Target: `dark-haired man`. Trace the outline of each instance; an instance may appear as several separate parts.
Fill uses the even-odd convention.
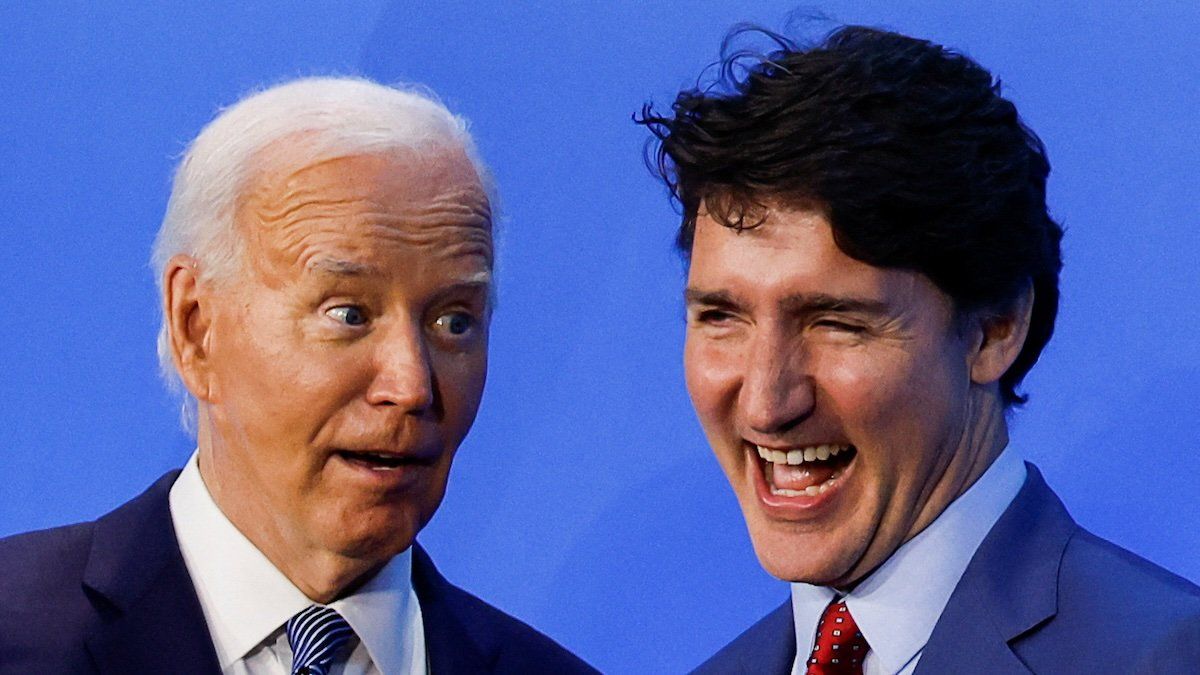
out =
[[[647,109],[640,120],[659,138],[659,167],[684,209],[678,243],[689,264],[685,361],[688,388],[705,432],[739,500],[759,559],[768,572],[792,583],[792,598],[700,667],[701,673],[1196,672],[1200,665],[1200,588],[1080,529],[1033,467],[1009,449],[1005,413],[1023,400],[1016,389],[1052,334],[1057,307],[1061,228],[1046,213],[1045,184],[1049,168],[1042,143],[1024,126],[987,71],[969,59],[931,43],[869,28],[846,27],[811,49],[784,41],[728,87],[681,92],[669,116]]]

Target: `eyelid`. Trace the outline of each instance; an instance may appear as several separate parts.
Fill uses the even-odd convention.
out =
[[[825,326],[841,330],[845,330],[851,332],[861,332],[866,330],[866,327],[860,323],[849,319],[838,317],[821,317],[812,322],[814,326]]]
[[[474,312],[463,309],[450,309],[439,312],[435,317],[434,322],[435,324],[447,317],[456,315],[460,315],[468,317],[472,321],[474,322],[478,320]]]
[[[370,322],[371,319],[370,314],[364,306],[360,304],[351,302],[339,302],[339,303],[328,306],[323,310],[323,314],[337,321],[342,325],[353,328],[358,328]],[[362,323],[351,323],[340,318],[334,316],[335,310],[354,310],[361,314],[363,320]]]
[[[726,307],[707,305],[698,305],[688,308],[687,322],[697,330],[713,332],[715,331],[723,333],[733,329],[738,323],[739,316],[736,311]]]

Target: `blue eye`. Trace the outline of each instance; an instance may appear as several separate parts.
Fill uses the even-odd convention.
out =
[[[364,325],[368,321],[365,312],[359,307],[351,305],[344,305],[331,308],[325,313],[338,321],[347,325],[354,326]]]
[[[467,332],[473,326],[474,322],[473,318],[469,315],[461,312],[452,312],[439,316],[434,322],[437,327],[446,331],[453,335],[461,335]]]

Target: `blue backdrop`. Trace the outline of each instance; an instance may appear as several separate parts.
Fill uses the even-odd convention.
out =
[[[242,1],[194,3],[3,3],[0,13],[0,535],[94,517],[136,494],[162,472],[183,462],[193,447],[157,377],[153,343],[159,310],[146,258],[167,198],[172,162],[214,112],[256,85],[307,74],[351,74],[428,84],[470,120],[503,194],[499,310],[494,323],[492,367],[481,414],[457,461],[447,500],[422,538],[448,577],[548,632],[607,672],[679,672],[695,664],[785,597],[787,587],[759,570],[737,506],[695,422],[681,378],[683,268],[670,248],[677,218],[640,161],[645,134],[629,118],[647,99],[665,105],[714,58],[726,28],[744,19],[782,27],[791,2],[703,2],[344,2],[280,4]],[[1198,226],[1200,6],[1189,3],[1056,2],[930,3],[847,0],[818,7],[840,21],[887,26],[958,47],[993,70],[1051,152],[1051,209],[1066,225],[1063,310],[1057,336],[1027,382],[1032,401],[1015,419],[1015,442],[1043,471],[1084,525],[1194,580],[1200,579],[1200,453],[1196,417],[1200,410]]]

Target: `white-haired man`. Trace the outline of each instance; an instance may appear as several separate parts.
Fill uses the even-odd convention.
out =
[[[183,470],[166,475],[141,496],[95,521],[0,540],[0,672],[345,673],[592,672],[587,665],[541,634],[446,582],[414,540],[440,504],[454,453],[474,420],[485,380],[493,250],[488,182],[463,122],[427,96],[354,79],[317,78],[291,82],[253,95],[222,113],[194,140],[179,168],[153,257],[163,303],[160,355],[165,372],[184,388],[199,448]]]

